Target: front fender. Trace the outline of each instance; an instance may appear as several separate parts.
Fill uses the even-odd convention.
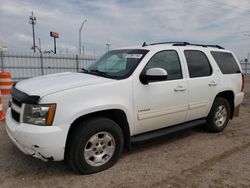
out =
[[[81,111],[78,111],[70,116],[68,120],[68,124],[72,124],[75,120],[81,117],[92,113],[108,110],[114,110],[112,109],[122,110],[126,115],[129,126],[130,131],[133,131],[132,124],[133,126],[133,119],[132,115],[127,108],[121,105],[116,104],[110,105],[110,104],[108,105],[102,105],[94,106],[90,108],[86,109],[82,109]]]
[[[57,107],[55,117],[53,124],[54,125],[60,126],[60,124],[66,124],[71,125],[74,121],[80,117],[91,113],[105,110],[118,109],[123,111],[126,115],[132,135],[134,130],[133,127],[133,97],[131,81],[130,79],[127,80],[117,81],[114,83],[109,83],[101,85],[96,86],[92,85],[87,87],[77,88],[71,89],[48,95],[42,99],[41,103],[56,103]]]

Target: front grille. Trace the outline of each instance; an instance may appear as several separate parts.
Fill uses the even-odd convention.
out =
[[[20,111],[22,106],[22,102],[21,102],[13,97],[12,97],[11,112],[12,117],[15,121],[20,122]]]
[[[11,108],[11,113],[12,117],[15,121],[20,122],[20,114],[12,109]]]

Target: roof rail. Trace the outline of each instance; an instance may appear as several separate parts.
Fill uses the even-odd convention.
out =
[[[172,44],[175,45],[173,44],[185,45],[189,45],[189,43],[187,42],[161,42],[157,43],[153,43],[148,45],[154,45],[167,44]]]
[[[147,42],[143,42],[142,47],[144,47],[148,45],[148,44],[145,43]]]
[[[215,47],[221,49],[225,49],[225,48],[219,45],[205,45],[208,47]]]
[[[146,43],[145,41],[142,45],[142,47],[147,46],[154,45],[167,44],[172,44],[175,45],[173,44],[185,45],[189,45],[189,43],[187,42],[164,42],[154,43],[146,44]]]
[[[191,45],[195,46],[208,47],[212,47],[220,49],[226,49],[218,45],[213,45],[199,44],[194,44],[190,43],[186,44],[180,44],[176,43],[172,45],[175,46],[182,46]]]
[[[195,46],[208,47],[212,47],[220,49],[224,49],[224,48],[218,45],[214,45],[198,44],[194,44],[186,42],[162,42],[156,43],[146,44],[146,43],[145,41],[142,45],[142,47],[153,45],[168,44],[172,44],[174,46],[184,46],[191,45]]]

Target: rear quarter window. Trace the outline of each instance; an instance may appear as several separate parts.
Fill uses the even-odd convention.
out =
[[[213,57],[220,69],[223,74],[230,74],[239,73],[241,72],[239,67],[237,63],[237,62],[232,54],[228,52],[223,52],[211,51],[211,53]]]

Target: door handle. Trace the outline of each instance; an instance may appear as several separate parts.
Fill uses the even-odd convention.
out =
[[[210,81],[212,82],[208,83],[209,86],[216,86],[218,84],[214,81]]]
[[[181,91],[185,91],[187,89],[182,86],[178,86],[173,90],[176,92]]]

